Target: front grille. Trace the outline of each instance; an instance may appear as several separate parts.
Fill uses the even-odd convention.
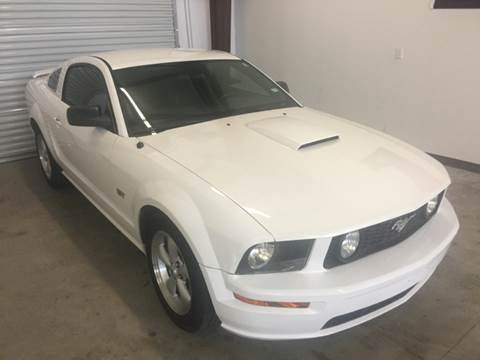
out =
[[[431,216],[427,217],[426,212],[426,204],[418,209],[409,213],[359,230],[360,234],[360,241],[359,246],[355,253],[348,259],[343,259],[339,256],[341,243],[344,239],[344,235],[337,236],[332,239],[330,246],[324,261],[324,267],[328,269],[340,265],[354,261],[376,252],[380,251],[395,245],[401,242],[409,237],[427,222],[437,211],[443,195],[442,191],[437,207]],[[401,221],[409,219],[404,226],[401,229]]]

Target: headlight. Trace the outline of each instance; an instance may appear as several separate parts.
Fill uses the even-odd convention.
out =
[[[253,270],[257,270],[267,265],[273,256],[275,249],[274,243],[263,243],[255,246],[250,250],[247,258],[249,267]]]
[[[428,201],[425,207],[425,212],[427,217],[429,217],[433,215],[436,211],[439,205],[442,193],[441,195],[438,195],[432,199]]]
[[[353,232],[347,233],[341,243],[340,248],[340,255],[342,259],[347,259],[351,257],[356,251],[360,242],[360,235],[359,231],[355,231]]]
[[[264,243],[258,244],[248,249],[242,258],[236,272],[238,274],[266,273],[296,271],[303,269],[308,259],[314,240],[310,239],[308,240],[301,240]]]

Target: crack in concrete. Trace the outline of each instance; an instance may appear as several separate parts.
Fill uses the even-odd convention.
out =
[[[479,323],[480,321],[478,321],[466,331],[454,345],[440,358],[440,360],[444,359],[447,355],[451,353],[464,339]]]

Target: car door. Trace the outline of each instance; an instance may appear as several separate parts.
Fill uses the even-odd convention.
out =
[[[111,165],[110,158],[113,146],[119,137],[116,131],[116,124],[106,83],[101,70],[95,65],[88,63],[77,63],[69,66],[65,75],[62,91],[62,102],[65,108],[61,113],[59,121],[69,137],[63,143],[62,152],[69,165],[65,170],[68,177],[99,205],[110,213],[113,209],[110,189],[112,186],[110,174]],[[89,107],[94,106],[99,108],[102,116],[110,119],[110,125],[104,128],[83,126],[73,126],[69,124],[67,117],[67,109],[71,106]]]

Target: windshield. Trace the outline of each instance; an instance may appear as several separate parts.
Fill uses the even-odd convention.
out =
[[[126,125],[130,136],[139,136],[224,117],[266,110],[298,106],[296,102],[274,83],[245,61],[239,60],[211,60],[207,61],[194,61],[167,63],[120,69],[113,72]]]

